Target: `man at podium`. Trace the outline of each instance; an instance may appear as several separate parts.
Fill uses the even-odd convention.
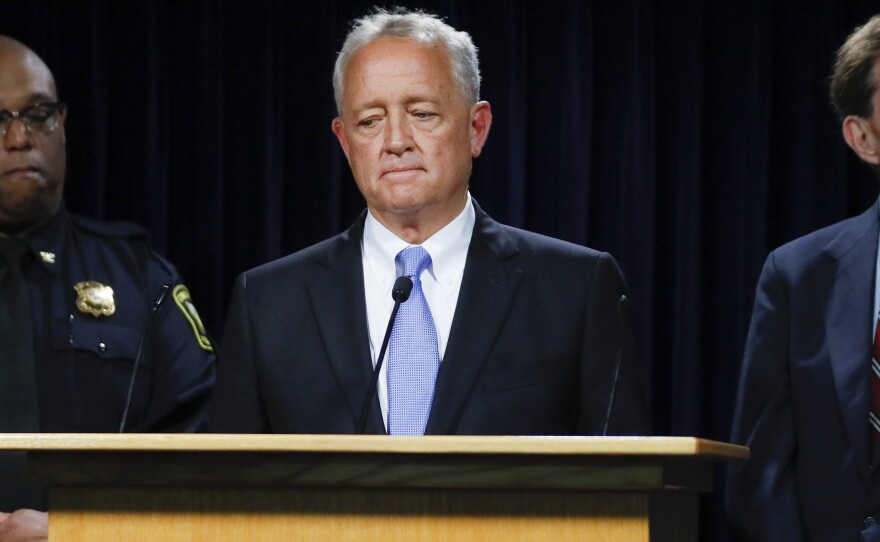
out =
[[[447,434],[586,434],[647,435],[649,418],[628,315],[628,288],[611,255],[494,222],[469,194],[472,160],[481,154],[493,120],[490,104],[479,99],[480,77],[476,50],[468,33],[457,31],[433,15],[401,10],[378,10],[354,23],[336,60],[333,80],[338,116],[331,123],[368,207],[348,231],[311,247],[242,274],[236,282],[224,336],[224,347],[209,425],[216,432]]]
[[[729,466],[728,511],[740,538],[751,541],[880,541],[880,475],[880,324],[880,260],[877,253],[880,236],[880,203],[876,203],[861,215],[811,233],[775,250],[768,256],[759,282],[742,368],[732,441],[751,447],[751,461]],[[843,138],[852,150],[877,173],[880,168],[880,16],[875,16],[852,34],[838,52],[831,81],[832,102],[842,122]]]

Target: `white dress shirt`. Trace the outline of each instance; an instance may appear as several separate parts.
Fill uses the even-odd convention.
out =
[[[460,214],[452,221],[421,244],[431,257],[432,263],[421,275],[422,288],[436,326],[441,364],[445,352],[459,293],[468,250],[475,221],[475,213],[469,192],[466,203]],[[412,245],[401,239],[385,227],[368,212],[361,246],[364,278],[365,295],[371,354],[375,368],[394,302],[391,296],[391,290],[396,278],[402,275],[402,269],[397,266],[395,259],[400,251]],[[386,377],[387,351],[376,387],[383,417],[387,428],[387,382]]]

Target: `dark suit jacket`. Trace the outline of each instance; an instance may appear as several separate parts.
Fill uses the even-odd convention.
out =
[[[619,298],[628,291],[611,255],[501,225],[476,207],[476,221],[449,339],[437,378],[434,401],[425,433],[431,434],[602,434],[617,366],[619,373],[608,432],[612,434],[647,434],[647,412],[628,321],[621,317]],[[368,390],[372,367],[368,337],[361,253],[364,215],[348,231],[316,245],[242,274],[237,281],[227,322],[210,427],[216,432],[353,433]],[[385,433],[378,402],[374,397],[365,432]]]
[[[873,331],[872,320],[878,236],[878,209],[876,205],[862,215],[805,236],[770,253],[759,282],[744,359],[733,431],[733,441],[751,447],[750,461],[729,467],[728,511],[741,537],[751,541],[837,541],[880,540],[880,528],[871,517],[880,512],[880,479],[870,465],[868,445],[869,377]]]

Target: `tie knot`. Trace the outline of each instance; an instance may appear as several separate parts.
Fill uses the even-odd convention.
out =
[[[397,258],[398,263],[402,265],[403,269],[403,274],[417,280],[420,275],[431,263],[431,258],[429,253],[421,246],[413,246],[405,249],[398,253]]]
[[[27,250],[27,244],[23,239],[13,238],[4,238],[0,237],[0,257],[6,262],[11,265],[18,264]]]

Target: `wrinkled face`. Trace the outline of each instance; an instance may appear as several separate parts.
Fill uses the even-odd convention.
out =
[[[59,113],[58,127],[50,133],[29,129],[17,118],[9,122],[0,147],[0,232],[17,233],[39,225],[50,219],[58,209],[63,189],[66,163],[64,126],[65,114]],[[0,43],[0,109],[18,111],[30,105],[57,101],[54,81],[48,69],[35,55],[25,50],[4,48]]]
[[[447,54],[443,45],[423,44],[396,38],[379,38],[359,50],[348,63],[345,73],[341,115],[334,120],[333,128],[347,157],[357,184],[371,211],[377,217],[395,218],[452,220],[464,206],[473,158],[479,155],[492,121],[488,103],[468,104],[453,79]]]

